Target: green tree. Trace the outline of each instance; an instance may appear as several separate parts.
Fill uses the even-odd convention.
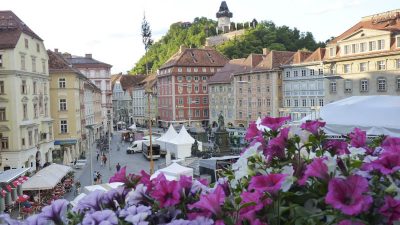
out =
[[[142,41],[145,47],[145,52],[146,75],[148,75],[148,63],[146,55],[147,55],[147,52],[152,45],[153,43],[153,41],[151,37],[152,36],[151,31],[150,25],[148,21],[146,20],[146,16],[144,15],[142,23],[141,28]]]

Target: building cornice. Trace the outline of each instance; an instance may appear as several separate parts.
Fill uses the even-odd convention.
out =
[[[400,55],[400,48],[399,50],[391,51],[387,51],[374,53],[368,54],[359,55],[355,55],[343,57],[338,57],[331,59],[327,59],[322,62],[325,63],[330,63],[335,62],[348,61],[362,59],[366,59],[380,57],[398,55]]]

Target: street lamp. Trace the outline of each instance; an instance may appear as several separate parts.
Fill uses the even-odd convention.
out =
[[[109,149],[108,150],[109,154],[109,170],[111,170],[111,115],[109,112],[107,115],[108,121],[107,119],[108,127],[108,140],[109,144],[108,142],[109,146],[108,145]]]
[[[249,126],[249,97],[250,97],[252,96],[247,96],[246,106],[247,112],[246,118],[247,126]],[[235,82],[239,83],[242,84],[242,83],[246,83],[248,87],[249,85],[249,81],[242,81],[240,80]]]
[[[93,166],[92,159],[93,161],[92,152],[92,147],[93,143],[91,141],[91,134],[93,131],[93,125],[86,125],[85,128],[89,129],[89,135],[88,139],[89,145],[88,147],[90,155],[90,167],[91,185],[93,185],[94,178],[92,177],[93,175]]]
[[[151,176],[154,172],[154,163],[153,158],[152,141],[152,134],[151,117],[151,113],[150,109],[151,109],[150,97],[153,93],[153,92],[150,87],[145,90],[145,94],[147,94],[148,106],[148,122],[149,130],[150,148],[149,152],[150,154],[150,174]]]

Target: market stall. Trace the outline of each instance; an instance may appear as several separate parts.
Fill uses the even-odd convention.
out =
[[[168,142],[169,141],[176,137],[178,134],[175,130],[171,123],[166,133],[161,136],[160,138],[156,139],[156,143],[160,145],[161,149],[162,150],[166,150],[166,146]]]
[[[151,179],[153,179],[157,177],[160,173],[163,173],[167,180],[179,180],[181,175],[186,176],[194,177],[193,176],[193,169],[188,167],[181,166],[181,165],[175,162],[173,163],[167,167],[164,168],[156,171],[151,177]]]
[[[1,189],[0,194],[0,212],[4,211],[7,207],[13,207],[18,196],[22,195],[22,190],[21,185],[29,178],[25,176],[22,176],[27,172],[28,172],[30,168],[19,168],[17,169],[12,169],[4,171],[0,173],[0,185]]]
[[[170,151],[171,155],[173,155],[178,159],[183,159],[191,156],[191,150],[193,143],[194,145],[195,140],[187,131],[183,125],[178,135],[172,139],[168,141],[166,145],[167,151]],[[198,149],[202,149],[202,143],[198,141]]]

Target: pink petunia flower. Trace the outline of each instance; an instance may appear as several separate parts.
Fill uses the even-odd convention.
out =
[[[395,154],[391,153],[393,154],[384,154],[380,156],[380,158],[369,163],[367,163],[363,165],[363,169],[370,170],[378,170],[383,174],[385,175],[392,174],[400,170],[400,156],[399,154]]]
[[[189,205],[188,209],[192,209],[191,210],[195,208],[200,209],[210,214],[212,214],[217,215],[221,213],[221,206],[224,202],[225,198],[225,194],[222,187],[218,185],[214,192],[206,195],[201,195],[199,201],[193,204]]]
[[[185,190],[190,190],[190,189],[192,186],[192,182],[193,180],[191,176],[189,176],[181,175],[178,183],[179,183],[180,188],[187,189]]]
[[[289,176],[286,174],[269,174],[267,175],[261,175],[252,177],[248,189],[251,190],[255,189],[254,190],[263,192],[266,191],[272,194],[277,193],[281,188],[282,184],[285,180],[286,176]]]
[[[151,190],[153,186],[153,185],[150,179],[150,175],[143,170],[140,171],[141,176],[140,183],[144,184],[147,188],[147,190]]]
[[[351,140],[350,144],[354,147],[358,148],[360,147],[364,147],[366,144],[366,132],[361,130],[362,129],[356,128],[349,134],[349,136]]]
[[[330,181],[328,188],[328,192],[325,198],[325,202],[330,205],[334,208],[339,210],[343,213],[347,215],[357,215],[362,212],[368,210],[373,200],[371,196],[365,194],[368,190],[368,181],[364,178],[358,175],[352,175],[345,179],[339,178],[335,178]]]
[[[332,140],[328,140],[324,145],[324,146],[326,149],[335,151],[338,155],[350,154],[350,152],[348,148],[348,144],[344,141]]]
[[[121,168],[120,171],[117,172],[113,175],[115,176],[110,177],[109,182],[109,183],[118,182],[125,182],[126,180],[126,166],[125,166]]]
[[[263,133],[257,128],[257,124],[253,121],[254,122],[251,122],[246,132],[245,139],[246,141],[250,141],[255,137],[256,137]]]
[[[254,221],[256,218],[256,213],[261,210],[264,206],[272,203],[271,199],[264,199],[263,201],[263,194],[260,192],[257,191],[253,192],[243,192],[241,195],[242,200],[241,204],[249,203],[253,202],[257,205],[250,205],[245,207],[240,210],[240,218],[246,219],[250,221]]]
[[[156,184],[152,193],[150,195],[160,203],[160,207],[164,207],[173,206],[180,203],[181,194],[180,196],[181,189],[179,183],[176,181],[172,181],[162,180]]]
[[[347,220],[343,220],[336,225],[365,225],[364,223],[357,221]]]
[[[264,154],[269,160],[273,158],[277,157],[281,159],[285,157],[285,146],[288,138],[289,128],[285,128],[281,130],[279,136],[270,140],[268,143],[267,147],[264,150]]]
[[[325,162],[323,161],[326,161],[326,158],[314,158],[313,162],[308,165],[307,166],[306,170],[302,179],[301,179],[297,182],[301,185],[304,185],[309,177],[316,177],[324,180],[328,180],[329,179],[328,168]]]
[[[276,117],[278,118],[270,117],[266,117],[262,119],[261,124],[262,125],[269,127],[271,130],[275,131],[279,129],[285,122],[290,120],[290,116],[286,117]]]
[[[397,200],[390,196],[385,196],[385,203],[379,210],[379,211],[382,215],[386,216],[390,224],[394,223],[392,222],[400,220],[400,200]]]
[[[316,120],[312,121],[308,121],[302,124],[301,124],[300,128],[304,130],[306,130],[313,134],[313,135],[317,135],[319,131],[319,128],[324,127],[326,123],[327,122],[323,122]]]
[[[392,152],[395,153],[400,154],[400,138],[388,137],[386,137],[381,146],[388,152]]]

